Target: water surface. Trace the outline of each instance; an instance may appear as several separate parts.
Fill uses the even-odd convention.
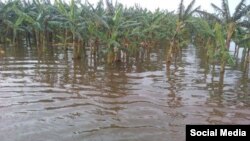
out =
[[[204,55],[201,51],[196,50],[193,46],[183,49],[181,55],[171,67],[169,72],[166,69],[164,51],[160,50],[146,53],[143,59],[133,59],[128,63],[120,63],[108,65],[94,59],[77,61],[72,60],[72,51],[65,52],[56,49],[42,53],[38,53],[35,49],[25,48],[7,49],[5,55],[0,56],[0,136],[3,141],[78,141],[84,140],[97,141],[123,141],[128,140],[153,141],[151,140],[164,141],[168,140],[175,141],[185,141],[185,124],[250,124],[250,81],[247,73],[241,70],[240,64],[236,67],[227,67],[224,80],[222,83],[219,78],[219,66],[212,67],[205,62]]]

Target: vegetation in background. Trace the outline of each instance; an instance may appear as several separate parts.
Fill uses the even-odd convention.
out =
[[[172,58],[176,56],[181,49],[181,47],[185,47],[189,44],[193,44],[206,50],[207,52],[208,60],[212,60],[212,63],[221,63],[221,72],[223,72],[227,62],[233,62],[233,56],[229,55],[229,46],[231,41],[235,42],[237,47],[245,47],[245,61],[249,57],[250,23],[250,5],[245,5],[246,1],[242,0],[236,7],[235,12],[231,15],[227,0],[221,0],[222,4],[221,8],[211,3],[216,13],[210,13],[200,10],[199,7],[193,8],[196,0],[193,0],[185,9],[184,0],[181,0],[179,7],[176,13],[157,9],[153,12],[142,8],[137,5],[133,7],[125,7],[119,3],[114,3],[108,0],[103,1],[101,0],[94,6],[87,1],[83,2],[79,0],[71,0],[68,3],[62,0],[57,0],[53,3],[49,0],[9,0],[5,2],[0,2],[0,43],[7,47],[16,47],[23,46],[36,47],[40,53],[52,47],[59,46],[66,50],[73,48],[74,59],[85,58],[86,48],[90,48],[91,57],[97,58],[103,58],[106,62],[110,63],[118,61],[127,61],[132,57],[142,54],[146,51],[157,47],[162,42],[166,42],[166,62],[168,66],[172,64]],[[234,54],[237,54],[237,48]],[[218,57],[220,61],[216,62]]]

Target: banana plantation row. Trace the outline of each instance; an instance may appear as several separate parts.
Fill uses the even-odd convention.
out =
[[[214,13],[209,13],[200,9],[200,7],[194,8],[195,0],[185,7],[182,0],[180,0],[179,8],[172,12],[160,10],[159,9],[154,12],[142,8],[138,6],[130,7],[125,7],[119,3],[114,4],[108,0],[104,1],[100,0],[96,5],[92,5],[87,1],[83,2],[74,0],[67,2],[60,0],[55,0],[53,3],[49,0],[11,0],[4,2],[0,2],[0,44],[4,44],[4,46],[34,46],[40,48],[46,48],[58,45],[65,48],[73,48],[74,58],[78,59],[83,56],[86,47],[91,47],[92,54],[104,55],[108,63],[121,59],[122,53],[124,53],[128,56],[135,54],[142,49],[148,49],[154,47],[163,40],[169,43],[166,47],[166,60],[167,64],[171,64],[172,59],[182,47],[191,43],[206,50],[209,60],[220,59],[222,73],[227,62],[233,58],[228,53],[231,40],[235,42],[237,47],[244,47],[248,58],[250,45],[250,6],[246,4],[246,0],[242,0],[236,7],[234,13],[230,13],[228,0],[221,0],[221,6],[210,4],[215,11]]]

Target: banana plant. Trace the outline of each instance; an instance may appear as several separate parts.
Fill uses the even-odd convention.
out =
[[[65,23],[66,26],[70,31],[72,35],[73,45],[72,43],[73,50],[73,54],[74,58],[79,59],[81,58],[81,54],[82,44],[81,45],[82,38],[81,34],[79,30],[79,27],[82,27],[82,23],[79,22],[80,12],[77,10],[79,10],[74,0],[71,0],[69,6],[61,1],[62,0],[55,0],[56,5],[58,10],[62,16],[61,17],[61,18]]]
[[[4,32],[4,30],[5,24],[3,23],[4,19],[4,8],[3,10],[4,6],[4,3],[0,2],[0,43],[5,43]]]
[[[119,60],[121,52],[128,54],[128,56],[132,56],[149,49],[161,40],[167,40],[171,43],[167,55],[167,62],[171,62],[171,59],[184,43],[189,42],[188,37],[195,35],[195,39],[202,41],[204,45],[209,46],[215,54],[220,54],[215,51],[220,50],[228,51],[218,47],[224,46],[227,47],[230,40],[234,40],[238,44],[243,43],[246,47],[248,44],[247,40],[249,32],[249,19],[245,16],[249,9],[249,5],[245,5],[245,0],[242,0],[236,8],[236,12],[232,15],[228,14],[229,13],[227,0],[222,0],[222,8],[212,5],[216,9],[217,13],[213,14],[202,12],[203,17],[196,17],[192,16],[195,11],[199,11],[199,7],[193,8],[196,0],[193,0],[185,9],[184,4],[184,0],[180,1],[178,13],[158,10],[152,12],[137,5],[136,6],[127,8],[118,3],[113,5],[112,0],[106,0],[106,8],[102,0],[95,6],[86,1],[82,4],[80,0],[71,0],[67,2],[63,0],[56,0],[53,4],[48,0],[9,0],[4,2],[0,1],[0,34],[1,42],[10,42],[16,45],[20,41],[25,38],[32,41],[38,46],[46,46],[51,42],[63,43],[65,48],[71,45],[73,49],[74,58],[81,58],[83,50],[87,44],[93,42],[94,49],[92,51],[94,55],[104,53],[109,63]],[[215,39],[220,35],[226,40],[225,44]],[[212,41],[214,44],[207,44]],[[208,16],[210,19],[203,18]],[[240,32],[241,29],[245,32]],[[215,44],[215,47],[210,47]],[[217,22],[220,26],[215,24]]]
[[[51,42],[52,38],[49,33],[49,30],[51,34],[52,33],[52,29],[48,28],[50,27],[49,23],[52,19],[54,15],[55,8],[49,3],[51,2],[47,2],[45,1],[41,2],[38,0],[33,0],[33,8],[35,8],[35,10],[28,12],[34,20],[34,21],[32,24],[33,29],[36,39],[37,44],[38,48],[40,46],[44,47],[47,46],[49,41]]]
[[[178,18],[176,22],[176,27],[173,35],[170,42],[170,46],[168,51],[167,54],[167,60],[166,58],[167,66],[171,65],[172,55],[175,55],[175,51],[176,53],[179,49],[179,44],[181,41],[181,34],[185,28],[186,28],[190,21],[188,20],[192,17],[193,13],[197,11],[200,7],[200,6],[197,7],[193,9],[195,2],[195,0],[192,0],[185,10],[184,1],[185,0],[181,0],[178,10],[178,15],[177,13]]]
[[[207,16],[208,17],[213,19],[217,22],[221,24],[225,27],[226,27],[226,38],[225,36],[226,41],[225,48],[229,49],[230,43],[232,39],[233,35],[238,27],[242,26],[243,27],[249,28],[250,26],[249,26],[250,24],[246,21],[241,19],[250,11],[250,5],[246,5],[246,0],[241,0],[239,4],[237,5],[233,14],[229,14],[232,12],[230,12],[228,0],[220,0],[222,1],[222,5],[221,8],[218,6],[212,3],[211,4],[212,8],[213,7],[216,12],[217,13],[207,13],[209,12],[201,11],[197,10],[198,12]]]
[[[240,27],[244,27],[248,28],[250,27],[248,22],[242,19],[250,10],[250,5],[246,5],[246,0],[241,0],[239,4],[236,6],[235,11],[231,16],[229,8],[228,0],[222,0],[222,4],[221,8],[212,3],[211,6],[215,9],[216,13],[210,13],[203,11],[196,10],[200,13],[213,20],[225,27],[225,36],[222,37],[226,40],[224,47],[222,47],[226,49],[221,49],[225,52],[222,54],[228,54],[226,53],[229,49],[231,40],[232,40],[233,36],[235,33],[237,28]],[[225,55],[223,55],[221,62],[221,72],[224,74],[226,62],[227,59]]]
[[[17,33],[23,31],[22,24],[24,20],[24,16],[19,16],[19,18],[16,14],[16,10],[20,8],[21,6],[20,2],[18,1],[12,1],[10,2],[2,8],[3,13],[2,14],[2,19],[3,17],[2,24],[5,25],[7,37],[9,34],[10,31],[12,37],[9,36],[10,37],[9,40],[12,40],[12,43],[15,47],[17,39],[16,41]],[[10,39],[11,38],[13,39]]]
[[[122,44],[125,38],[129,38],[129,34],[128,32],[134,28],[135,28],[141,24],[136,21],[135,21],[128,19],[126,21],[123,12],[123,8],[121,5],[117,5],[114,7],[110,4],[110,9],[109,11],[109,12],[102,15],[100,15],[94,14],[95,21],[97,25],[101,25],[104,27],[101,29],[101,33],[99,32],[98,31],[96,35],[107,47],[103,50],[106,55],[107,53],[107,59],[108,63],[110,63],[119,59],[120,58],[119,53],[121,51],[127,52],[126,47]],[[110,11],[113,11],[113,13],[111,12]],[[111,9],[111,8],[115,8],[113,9]]]

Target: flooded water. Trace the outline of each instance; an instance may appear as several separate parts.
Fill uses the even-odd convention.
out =
[[[163,52],[165,51],[152,52],[143,60],[133,60],[129,63],[122,63],[109,65],[93,60],[72,61],[72,51],[65,52],[58,50],[48,51],[39,55],[35,49],[25,49],[21,48],[9,50],[6,50],[6,54],[0,56],[0,136],[3,141],[95,141],[125,141],[129,140],[146,141],[150,141],[154,140],[161,141],[185,141],[185,124],[250,124],[250,81],[248,75],[241,70],[241,65],[226,68],[225,77],[222,83],[219,78],[219,66],[212,67],[211,65],[207,65],[203,58],[204,54],[191,46],[183,50],[182,55],[177,59],[175,64],[167,72]]]

